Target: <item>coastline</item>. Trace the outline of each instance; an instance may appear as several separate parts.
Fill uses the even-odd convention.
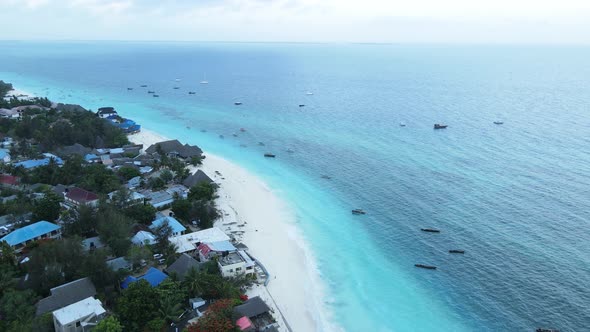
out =
[[[259,285],[248,291],[249,296],[260,296],[271,306],[278,321],[283,315],[293,331],[325,331],[336,330],[329,322],[329,316],[324,309],[324,293],[317,267],[309,249],[295,224],[295,213],[280,199],[271,190],[263,181],[243,168],[219,156],[204,152],[205,158],[201,166],[191,167],[191,173],[198,169],[202,170],[220,185],[216,202],[222,216],[214,225],[227,233],[244,231],[234,236],[249,248],[249,253],[261,262],[270,273],[270,281],[267,286]],[[140,133],[130,135],[129,139],[135,143],[144,144],[145,149],[151,144],[170,139],[143,127]],[[280,325],[282,331],[288,331],[284,323]]]

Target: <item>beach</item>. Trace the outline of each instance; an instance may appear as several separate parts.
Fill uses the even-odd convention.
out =
[[[215,225],[247,246],[250,254],[263,264],[270,274],[270,281],[267,287],[261,285],[255,286],[248,292],[249,296],[261,296],[271,307],[284,332],[287,324],[281,323],[281,313],[293,331],[324,331],[336,329],[328,325],[329,318],[323,307],[323,291],[319,274],[311,254],[295,224],[295,213],[285,202],[278,198],[263,181],[243,168],[221,157],[205,152],[205,159],[200,167],[191,167],[191,172],[201,169],[219,184],[217,206],[222,216]],[[131,141],[144,145],[144,149],[155,143],[169,139],[149,130],[144,129],[139,133],[128,136]]]

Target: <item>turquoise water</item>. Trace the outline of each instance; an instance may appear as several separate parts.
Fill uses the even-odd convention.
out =
[[[124,115],[159,133],[193,143],[238,163],[262,177],[296,210],[298,223],[317,260],[319,270],[327,288],[326,304],[338,325],[349,331],[530,331],[537,327],[553,327],[565,331],[584,331],[590,326],[590,227],[589,176],[590,48],[537,46],[345,45],[299,44],[80,43],[45,43],[1,42],[0,47],[0,78],[15,83],[18,87],[62,101],[80,103],[86,107],[114,106]],[[437,271],[415,269],[414,263],[437,265]],[[369,211],[365,216],[351,216],[350,209],[359,207]],[[161,98],[150,97],[140,85],[148,84]],[[432,125],[437,122],[449,124],[449,129],[434,132]],[[441,228],[441,234],[422,233],[421,227]],[[448,249],[465,249],[466,255],[449,255]],[[261,157],[264,152],[277,153],[275,161]],[[504,126],[493,125],[494,120],[504,120]],[[205,74],[210,84],[199,85]],[[321,179],[322,174],[331,175],[331,180]]]

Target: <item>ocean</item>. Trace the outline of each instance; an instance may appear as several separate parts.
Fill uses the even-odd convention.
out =
[[[539,326],[567,331],[589,331],[590,323],[590,46],[314,44],[246,43],[0,42],[0,79],[14,83],[16,87],[63,102],[78,103],[94,110],[102,106],[113,106],[126,117],[164,135],[188,142],[240,164],[263,179],[296,211],[297,223],[313,254],[326,289],[325,302],[335,324],[347,331],[532,331]],[[413,267],[418,263],[438,266],[434,271]],[[368,214],[354,217],[350,210],[362,207]],[[433,130],[434,122],[449,125],[445,130]],[[441,233],[424,233],[420,228],[438,228]],[[464,249],[466,254],[449,254],[449,249]],[[263,158],[265,152],[275,153],[276,159]],[[159,98],[152,97],[146,90],[155,90]]]

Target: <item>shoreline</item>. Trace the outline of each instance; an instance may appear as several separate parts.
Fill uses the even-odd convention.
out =
[[[262,263],[270,273],[270,281],[267,286],[257,285],[246,293],[250,296],[259,296],[269,304],[275,313],[277,320],[281,320],[283,314],[288,324],[280,324],[282,331],[288,331],[287,325],[294,331],[328,331],[337,329],[330,324],[330,315],[326,313],[324,305],[324,292],[317,266],[309,248],[295,223],[295,213],[285,202],[278,198],[260,178],[234,163],[214,154],[204,152],[205,158],[202,165],[190,168],[192,174],[199,168],[220,185],[216,205],[222,217],[214,224],[228,234],[233,234],[237,240],[248,246],[250,254]],[[155,143],[170,139],[151,130],[143,128],[141,132],[128,136],[131,142],[144,144],[144,149]]]

